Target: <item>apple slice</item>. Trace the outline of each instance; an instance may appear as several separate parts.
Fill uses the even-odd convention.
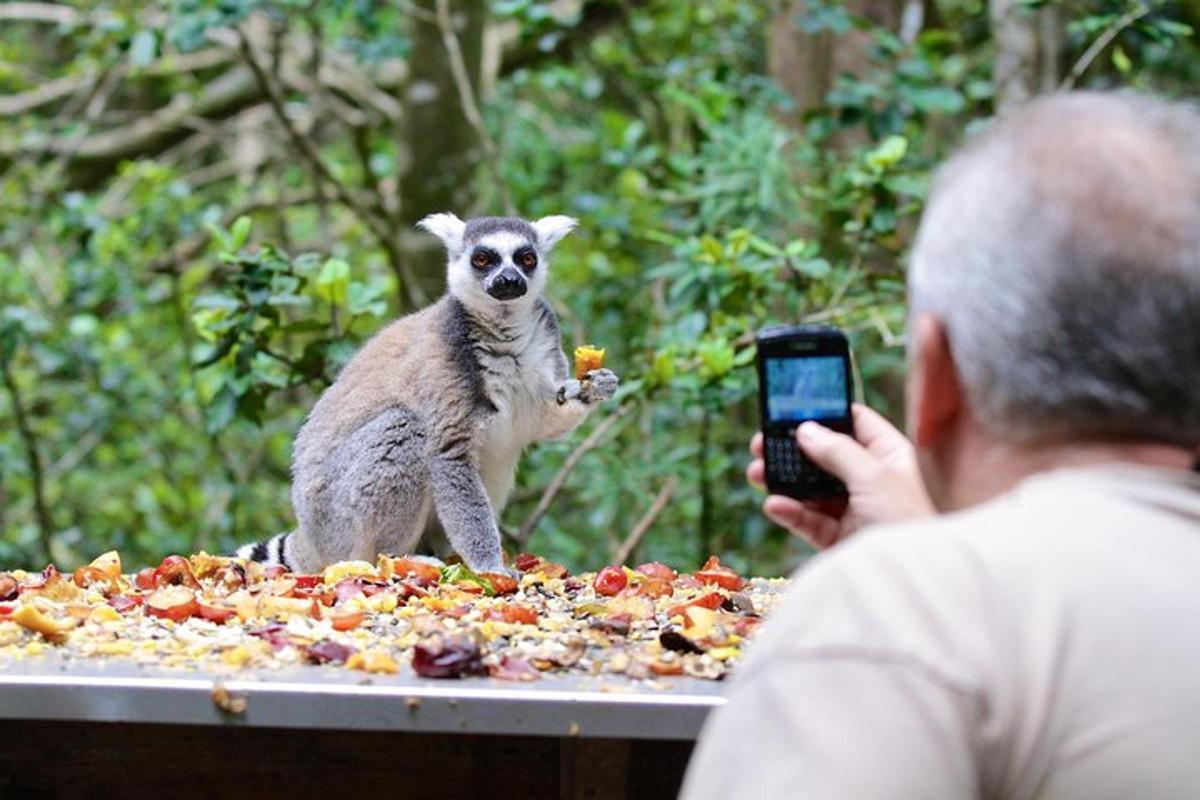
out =
[[[166,587],[151,594],[145,599],[145,606],[147,613],[153,616],[169,619],[178,622],[183,621],[198,613],[200,608],[193,590],[185,586],[176,585]]]
[[[204,619],[218,624],[222,624],[237,616],[237,611],[235,608],[223,606],[213,606],[197,601],[198,615]]]
[[[121,577],[122,571],[122,565],[119,553],[115,550],[111,550],[102,554],[93,560],[88,566],[101,571],[108,575],[111,579],[115,580]]]

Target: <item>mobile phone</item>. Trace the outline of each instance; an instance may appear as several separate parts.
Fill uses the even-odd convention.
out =
[[[796,443],[796,430],[802,422],[813,420],[836,431],[853,436],[851,409],[852,393],[849,344],[844,334],[833,327],[808,325],[765,328],[756,336],[760,411],[768,492],[804,500],[844,496],[847,490],[841,481],[812,462]]]

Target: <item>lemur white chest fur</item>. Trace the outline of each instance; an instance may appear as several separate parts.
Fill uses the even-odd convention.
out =
[[[560,345],[557,333],[541,324],[541,315],[527,312],[511,324],[497,319],[487,329],[496,339],[477,342],[476,353],[483,378],[484,391],[496,410],[481,420],[475,444],[475,453],[489,498],[497,513],[503,508],[514,483],[516,467],[525,448],[544,435],[545,398],[556,388],[555,361]]]

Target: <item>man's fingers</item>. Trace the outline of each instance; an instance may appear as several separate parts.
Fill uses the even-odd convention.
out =
[[[746,477],[748,482],[753,486],[760,489],[765,488],[765,464],[763,460],[759,459],[754,459],[748,465],[746,469]]]
[[[797,440],[803,452],[819,466],[842,480],[848,487],[870,476],[877,468],[879,460],[851,437],[831,430],[813,422],[805,422],[797,429]]]
[[[763,434],[760,432],[755,433],[750,442],[749,448],[751,455],[757,458],[762,458],[763,454]]]
[[[771,495],[765,501],[763,507],[764,514],[770,519],[786,529],[791,533],[804,539],[818,549],[829,547],[837,541],[840,530],[840,523],[835,519],[817,511],[794,499],[778,495]]]
[[[852,410],[856,438],[870,451],[883,457],[897,448],[907,448],[911,446],[906,436],[883,416],[864,404],[854,403]]]

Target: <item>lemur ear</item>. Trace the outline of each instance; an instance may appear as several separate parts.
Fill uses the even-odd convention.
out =
[[[452,254],[460,250],[462,246],[465,227],[463,220],[451,213],[435,213],[425,217],[417,223],[417,227],[421,228],[437,236],[444,244],[448,252]]]
[[[539,244],[541,248],[548,251],[578,225],[578,219],[562,215],[554,215],[541,218],[533,222],[532,225],[537,235]]]

